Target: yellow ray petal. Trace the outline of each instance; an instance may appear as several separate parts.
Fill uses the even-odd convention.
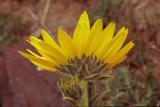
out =
[[[40,57],[40,56],[29,49],[26,49],[30,54],[36,57]]]
[[[36,43],[33,43],[29,41],[28,41],[31,45],[35,47],[40,54],[48,60],[52,62],[56,62],[58,63],[60,62],[48,53],[43,50],[40,45],[41,44],[34,42]],[[39,57],[41,57],[36,55],[38,54],[36,54],[30,50],[27,50],[28,52],[34,56]],[[35,44],[36,44],[36,45],[35,46]]]
[[[61,72],[54,67],[52,68],[47,67],[42,64],[41,64],[38,62],[30,60],[32,63],[42,69],[47,70],[53,72],[58,73]]]
[[[119,35],[119,39],[117,43],[115,43],[115,47],[114,45],[112,49],[110,49],[110,53],[108,50],[108,55],[106,52],[106,56],[103,56],[107,59],[106,60],[115,55],[119,50],[122,46],[127,37],[128,31],[128,29],[125,29],[125,30],[117,35],[118,37]]]
[[[40,54],[44,57],[49,61],[55,63],[56,61],[56,59],[51,56],[48,55],[40,51]],[[29,49],[26,50],[32,55],[36,57],[42,57],[40,56]],[[37,62],[32,62],[35,63]]]
[[[43,50],[41,46],[40,47],[40,42],[44,42],[43,41],[33,36],[30,36],[28,40],[26,41],[29,43],[34,47],[36,48],[39,53],[43,56],[44,56],[46,55],[42,52],[44,51],[40,51]]]
[[[119,40],[120,36],[115,36],[112,40],[107,43],[104,48],[101,48],[101,50],[95,51],[95,55],[96,55],[98,59],[103,59],[105,55],[109,50],[110,47],[112,49],[113,48],[113,44],[114,44]],[[126,28],[121,28],[119,32],[118,31],[117,35],[122,32],[124,32],[122,31]]]
[[[126,56],[127,53],[132,49],[134,45],[133,41],[129,41],[131,42],[127,43],[127,45],[126,45],[121,49],[120,50],[118,53],[107,60],[104,60],[108,63],[112,63],[115,62],[119,59],[120,59],[125,56]]]
[[[19,51],[20,54],[31,61],[32,62],[37,66],[43,69],[48,70],[54,71],[55,69],[55,64],[44,59],[40,57],[35,57],[29,54]]]
[[[58,45],[52,37],[43,29],[40,30],[40,31],[45,42],[50,45],[57,49],[57,50],[61,51],[60,47]]]
[[[90,24],[88,15],[86,11],[84,11],[80,17],[79,22],[78,20],[78,24],[81,24],[85,26],[86,28],[84,29],[90,30]]]
[[[56,62],[60,63],[58,64],[62,64],[66,63],[66,59],[64,55],[59,51],[50,45],[44,42],[39,40],[40,39],[36,39],[35,37],[30,37],[28,42],[36,48],[40,54],[41,54],[45,57],[49,58],[53,57],[53,58],[49,60],[56,60]]]
[[[128,29],[125,29],[121,31],[117,33],[117,34],[113,39],[113,45],[112,43],[110,47],[109,45],[109,47],[102,58],[102,59],[106,59],[106,60],[115,55],[119,50],[122,46],[126,38],[128,33]],[[114,39],[115,38],[117,39]]]
[[[99,51],[102,51],[109,41],[111,41],[114,34],[116,24],[113,22],[111,22],[103,31],[100,37],[100,41],[99,41],[97,50],[96,50],[95,54],[99,53]]]
[[[125,27],[121,28],[114,38],[110,41],[107,43],[106,43],[105,47],[100,49],[101,50],[96,51],[95,54],[99,59],[102,59],[103,56],[103,59],[107,51],[109,51],[109,48],[113,48],[112,45],[113,47],[113,43],[114,45],[116,41],[117,43],[117,39],[118,41],[120,37],[121,39],[121,35],[120,35],[123,31],[124,33]],[[119,35],[119,36],[118,37],[118,35]]]
[[[109,64],[108,67],[110,69],[122,62],[128,57],[126,56],[123,57],[114,62]]]
[[[73,37],[73,42],[76,48],[78,58],[79,57],[83,54],[83,53],[85,46],[88,36],[89,30],[90,32],[90,28],[89,19],[87,13],[84,11],[80,17],[79,21],[75,29]]]
[[[86,46],[85,47],[85,52],[84,50],[85,54],[86,56],[87,54],[87,56],[91,54],[97,49],[99,40],[100,40],[100,36],[102,32],[102,30],[103,24],[102,19],[97,19],[97,21],[96,21],[91,29],[91,31],[90,31]]]
[[[101,44],[104,45],[105,45],[105,43],[111,40],[114,34],[115,29],[116,25],[114,22],[111,22],[104,30],[102,34],[102,35],[103,38],[101,42],[105,42],[103,43]]]
[[[66,57],[60,52],[51,46],[45,43],[40,43],[41,46],[43,50],[42,50],[45,54],[50,56],[54,58],[59,64],[65,64],[66,62]]]
[[[66,54],[64,55],[68,57],[66,58],[74,58],[76,56],[76,52],[74,51],[76,51],[74,47],[73,42],[69,35],[61,29],[59,29],[58,34],[58,40],[60,44],[60,47],[61,45],[63,52]]]
[[[27,41],[35,41],[36,42],[37,40],[37,44],[39,42],[42,42],[42,40],[34,36],[30,36]]]

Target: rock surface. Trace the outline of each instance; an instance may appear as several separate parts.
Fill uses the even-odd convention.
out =
[[[57,88],[57,85],[58,75],[55,74],[50,72],[42,71],[37,71],[35,66],[33,65],[28,61],[17,53],[18,50],[23,50],[27,48],[28,47],[24,44],[15,44],[17,45],[13,45],[6,49],[6,50],[3,55],[3,57],[1,54],[0,61],[0,98],[1,104],[0,106],[5,107],[60,107],[62,106],[61,95]]]

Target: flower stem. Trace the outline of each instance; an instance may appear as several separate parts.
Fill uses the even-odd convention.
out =
[[[84,106],[88,107],[89,106],[88,93],[88,82],[84,80],[81,80],[81,83],[82,95],[80,103],[80,107]]]

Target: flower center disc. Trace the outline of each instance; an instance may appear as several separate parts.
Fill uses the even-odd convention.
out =
[[[104,72],[106,73],[107,70],[106,63],[104,63],[104,62],[97,59],[97,57],[93,56],[87,56],[87,58],[84,54],[81,58],[77,58],[77,57],[73,59],[69,59],[68,62],[68,64],[64,65],[62,65],[59,67],[58,68],[61,72],[76,76],[80,78],[81,79],[90,80],[94,80],[99,79],[104,77]]]

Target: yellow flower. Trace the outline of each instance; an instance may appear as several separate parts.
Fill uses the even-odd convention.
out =
[[[91,28],[90,29],[90,24],[88,16],[85,10],[80,17],[80,18],[74,32],[73,37],[70,37],[64,30],[60,29],[59,28],[58,35],[58,42],[60,43],[56,43],[54,39],[44,30],[42,28],[41,32],[42,36],[42,40],[32,36],[27,40],[33,47],[35,47],[39,54],[37,54],[32,51],[28,49],[27,48],[28,53],[23,52],[19,51],[20,54],[31,61],[31,62],[37,66],[46,70],[53,71],[59,71],[66,70],[67,73],[72,71],[67,71],[66,65],[67,66],[73,64],[74,66],[76,62],[77,71],[79,67],[83,68],[88,69],[90,70],[92,68],[93,64],[90,62],[95,61],[94,66],[95,70],[97,68],[96,63],[101,64],[99,63],[103,63],[107,69],[110,69],[116,65],[120,63],[126,58],[126,54],[130,51],[134,44],[132,41],[128,42],[125,46],[122,46],[127,37],[128,31],[128,29],[124,27],[120,29],[116,35],[114,37],[115,26],[116,26],[114,22],[111,22],[104,30],[103,28],[103,24],[102,19],[97,19]],[[58,70],[60,66],[63,66],[63,69]],[[90,66],[91,63],[92,66]],[[73,72],[75,72],[74,69]],[[81,63],[78,62],[80,61]],[[92,73],[87,73],[90,74]]]

